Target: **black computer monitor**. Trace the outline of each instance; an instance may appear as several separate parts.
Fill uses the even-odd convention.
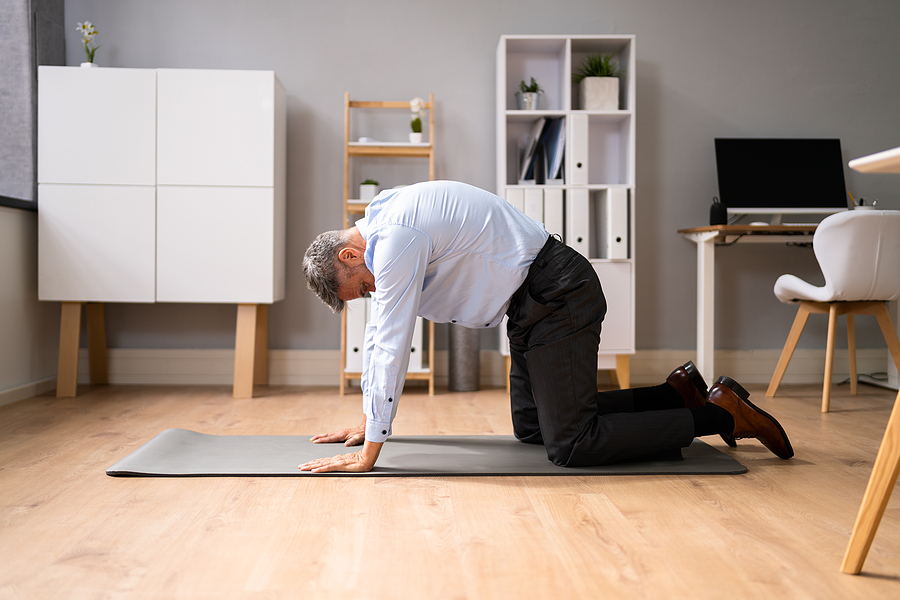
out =
[[[715,147],[720,201],[727,207],[729,214],[828,214],[848,209],[848,205],[840,143],[840,139],[740,138],[715,138]]]

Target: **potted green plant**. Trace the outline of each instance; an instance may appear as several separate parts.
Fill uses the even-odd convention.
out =
[[[522,110],[535,110],[538,108],[540,95],[544,92],[536,81],[534,77],[530,77],[530,84],[527,84],[523,79],[520,83],[520,91],[516,92],[516,101],[517,109]]]
[[[377,195],[379,182],[373,179],[365,179],[360,186],[360,200],[365,201],[371,201]]]
[[[410,125],[411,131],[409,138],[410,143],[421,143],[422,139],[422,126],[421,113],[424,102],[421,98],[417,97],[410,101],[411,117]]]
[[[580,71],[573,75],[573,81],[579,85],[582,109],[587,110],[619,110],[619,77],[623,74],[618,65],[613,55],[592,54],[587,56],[583,62]]]

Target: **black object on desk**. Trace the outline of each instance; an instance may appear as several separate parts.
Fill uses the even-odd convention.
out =
[[[709,225],[723,225],[727,224],[727,207],[716,197],[710,208]]]

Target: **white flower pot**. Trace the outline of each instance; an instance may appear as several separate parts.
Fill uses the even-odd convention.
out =
[[[98,65],[92,62],[83,62],[79,65],[83,68],[94,68],[98,67]]]
[[[373,184],[362,184],[359,186],[360,194],[360,200],[365,201],[371,201],[378,193],[378,186]]]
[[[422,142],[422,133],[420,132],[418,133],[413,132],[409,133],[409,139],[410,143],[412,143],[417,144]]]
[[[580,92],[582,105],[582,109],[587,110],[619,110],[619,78],[615,77],[585,77],[580,83]]]

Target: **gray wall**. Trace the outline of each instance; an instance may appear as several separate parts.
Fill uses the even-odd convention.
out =
[[[528,1],[272,0],[66,0],[67,61],[78,65],[82,51],[75,23],[90,19],[99,29],[97,61],[100,66],[139,67],[275,69],[288,92],[288,297],[270,309],[270,345],[277,349],[333,349],[338,347],[339,321],[305,289],[299,265],[303,250],[318,232],[340,226],[342,186],[343,92],[354,98],[404,100],[434,92],[437,100],[437,176],[494,189],[494,53],[500,34],[569,34],[627,33],[637,35],[637,349],[689,349],[695,346],[695,247],[675,233],[678,228],[706,224],[711,199],[717,192],[713,147],[715,136],[840,137],[846,159],[900,145],[900,73],[895,64],[900,51],[900,3],[893,1],[796,0],[694,0]],[[810,250],[738,246],[719,252],[719,347],[726,349],[781,348],[795,310],[777,303],[771,291],[775,278],[786,271],[813,279],[820,277]],[[233,345],[234,306],[120,305],[107,308],[109,344],[113,347],[224,348]],[[848,187],[856,197],[878,198],[880,207],[900,208],[900,179],[847,172]],[[877,347],[882,344],[874,326],[859,319],[859,347]],[[821,347],[825,334],[806,334],[800,346]]]

